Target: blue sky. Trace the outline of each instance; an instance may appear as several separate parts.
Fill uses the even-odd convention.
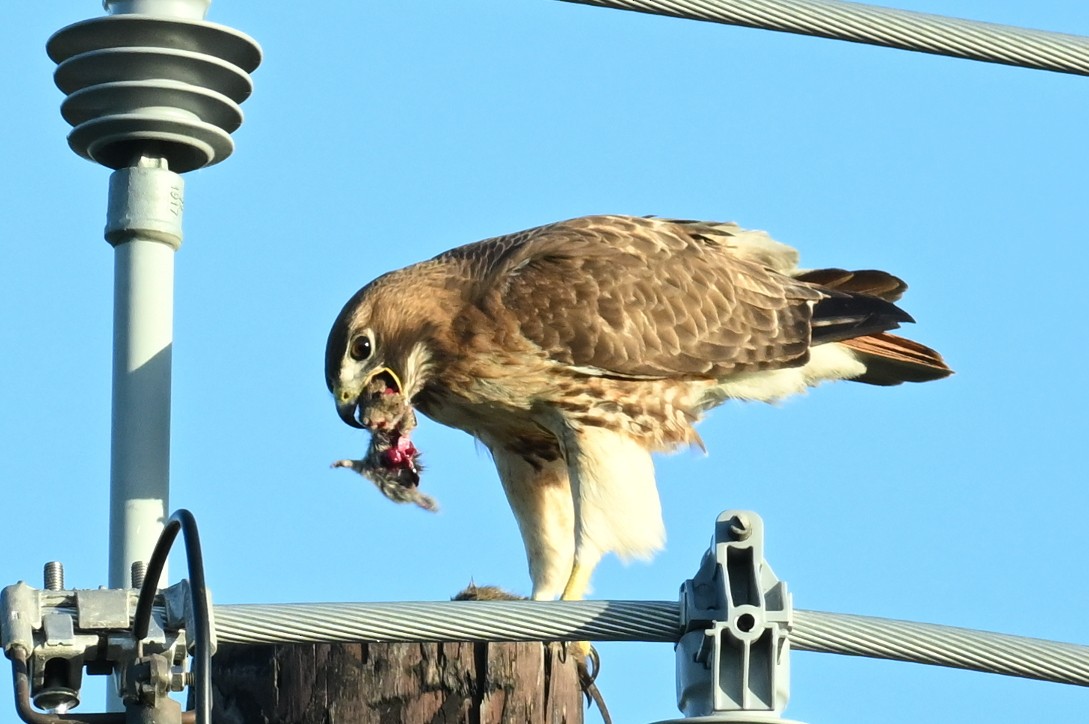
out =
[[[266,51],[233,158],[187,176],[186,239],[177,257],[171,504],[196,513],[217,603],[445,599],[473,579],[525,592],[529,587],[520,540],[487,456],[465,435],[425,421],[414,437],[429,465],[423,485],[444,508],[436,515],[387,502],[367,483],[328,463],[364,450],[365,437],[338,420],[322,376],[324,337],[345,299],[372,277],[462,243],[590,212],[733,220],[801,248],[805,265],[886,268],[911,283],[904,305],[919,322],[908,334],[941,350],[959,374],[943,382],[886,389],[840,383],[776,406],[726,405],[700,426],[710,454],[683,451],[656,461],[670,543],[651,564],[605,561],[595,578],[595,598],[673,599],[706,548],[717,512],[731,507],[757,510],[766,521],[768,557],[802,609],[900,617],[1088,644],[1086,408],[1083,274],[1089,263],[1085,225],[1089,79],[540,0],[278,3],[217,0],[208,18],[250,33]],[[0,30],[4,83],[4,212],[1,216],[0,476],[7,492],[7,524],[0,528],[0,583],[38,582],[43,561],[64,560],[70,587],[106,583],[112,284],[112,249],[101,239],[108,172],[71,153],[44,44],[52,31],[101,12],[97,2],[13,3]],[[790,718],[810,722],[1082,721],[1086,693],[1072,687],[906,664],[800,653],[794,655]],[[673,651],[662,644],[604,644],[601,687],[618,722],[648,722],[675,716]],[[1089,5],[1071,1],[902,0],[898,7],[1089,35]],[[0,699],[0,721],[16,720]]]

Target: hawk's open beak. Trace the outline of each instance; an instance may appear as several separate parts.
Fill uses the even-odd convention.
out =
[[[337,412],[341,419],[350,426],[361,429],[367,428],[358,420],[359,398],[357,397],[350,400],[336,403]],[[373,370],[363,384],[363,395],[375,377],[384,376],[387,388],[399,393],[403,393],[403,387],[400,379],[394,371],[388,367],[383,367]]]
[[[367,378],[364,385],[365,389],[377,377],[385,375],[386,377],[387,388],[393,389],[396,393],[403,393],[403,386],[401,381],[397,374],[389,367],[382,367],[373,371]]]

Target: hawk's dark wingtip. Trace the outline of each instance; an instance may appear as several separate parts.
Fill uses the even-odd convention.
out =
[[[814,307],[812,321],[812,344],[825,344],[883,332],[900,327],[900,323],[913,323],[914,319],[905,311],[893,303],[872,295],[840,292],[818,301]]]

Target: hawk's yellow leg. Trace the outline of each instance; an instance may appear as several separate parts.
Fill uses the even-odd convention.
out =
[[[590,580],[594,567],[581,564],[576,562],[573,567],[569,579],[561,596],[561,600],[581,600],[588,589]]]
[[[585,565],[575,562],[571,573],[560,600],[581,600],[588,589],[590,580],[594,567],[593,565]],[[589,641],[576,641],[569,644],[569,650],[578,658],[585,660],[589,657],[592,647]]]

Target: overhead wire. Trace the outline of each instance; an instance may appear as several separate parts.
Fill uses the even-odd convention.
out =
[[[217,605],[214,609],[217,639],[224,643],[311,643],[460,641],[631,641],[676,642],[682,633],[679,603],[664,601],[457,601],[447,602],[256,604]],[[1070,644],[940,625],[795,609],[787,638],[795,650],[901,660],[1089,687],[1089,646]]]
[[[828,38],[961,58],[1072,74],[1089,75],[1089,37],[1012,26],[836,0],[563,0],[567,2]]]

